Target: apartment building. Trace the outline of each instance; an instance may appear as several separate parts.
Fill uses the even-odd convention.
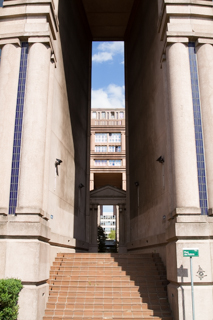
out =
[[[116,206],[100,206],[100,213],[98,216],[98,224],[104,229],[105,233],[107,236],[108,238],[111,231],[115,231],[116,234],[117,232],[117,226],[118,228],[116,221],[117,223],[117,210]]]
[[[110,185],[120,189],[126,190],[126,147],[125,142],[125,109],[105,109],[99,108],[97,109],[92,109],[91,114],[91,142],[90,165],[90,190],[97,189],[106,185]]]

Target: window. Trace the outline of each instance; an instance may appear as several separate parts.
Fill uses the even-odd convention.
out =
[[[107,133],[96,133],[95,136],[95,142],[107,142]]]
[[[121,146],[109,146],[109,152],[121,152]]]
[[[124,117],[124,112],[120,112],[120,119],[123,119]]]
[[[109,133],[109,142],[121,142],[121,134],[119,133]]]
[[[102,112],[102,119],[105,119],[106,117],[106,113],[104,112]]]
[[[122,165],[122,161],[120,160],[109,160],[109,166],[121,166]]]
[[[107,166],[107,160],[95,160],[95,166]]]
[[[115,112],[111,112],[111,119],[115,119]]]
[[[92,119],[96,119],[97,115],[96,116],[96,112],[92,112]]]
[[[107,152],[107,146],[95,146],[95,152]]]

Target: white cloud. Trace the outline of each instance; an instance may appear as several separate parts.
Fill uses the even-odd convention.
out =
[[[125,90],[124,86],[118,86],[114,84],[110,84],[107,88],[101,88],[97,90],[92,90],[92,108],[105,108],[103,109],[112,108],[110,109],[119,108],[124,108],[125,106],[125,98],[124,94]]]
[[[98,52],[98,53],[93,55],[92,60],[93,61],[100,63],[111,60],[113,60],[112,54],[107,52]]]
[[[124,55],[124,42],[120,42],[114,41],[116,42],[104,42],[99,44],[97,48],[98,52],[97,53],[93,55],[92,60],[94,62],[100,63],[108,61],[113,60],[113,58],[116,54],[120,54]]]

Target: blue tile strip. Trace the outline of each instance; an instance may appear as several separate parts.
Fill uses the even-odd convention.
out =
[[[19,173],[20,159],[21,146],[22,130],[23,115],[24,103],[25,92],[26,76],[27,69],[28,47],[28,43],[23,41],[21,49],[21,56],[19,74],[18,89],[16,107],[15,124],[14,133],[13,148],[12,163],[11,176],[10,191],[9,210],[9,214],[15,214],[16,206],[17,206],[18,188]]]
[[[192,91],[193,107],[194,115],[195,137],[196,143],[197,165],[198,174],[199,196],[200,202],[201,214],[206,215],[208,214],[207,185],[206,180],[205,164],[204,149],[203,137],[202,124],[201,113],[200,100],[199,89],[198,78],[197,63],[196,56],[195,43],[191,41],[188,45],[189,49],[189,58],[190,62],[191,80]]]

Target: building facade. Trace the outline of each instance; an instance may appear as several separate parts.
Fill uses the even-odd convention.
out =
[[[92,109],[91,114],[91,142],[90,165],[90,190],[96,189],[106,185],[111,185],[121,189],[126,190],[126,150],[125,127],[125,110],[123,109],[106,110],[99,108],[101,109]]]
[[[112,206],[112,210],[108,210],[107,212],[106,208],[103,212],[103,206],[100,211],[100,217],[98,217],[98,224],[103,228],[108,239],[109,239],[109,234],[113,231],[114,231],[116,235],[117,230],[116,221],[117,221],[116,216],[116,211],[115,213]],[[115,240],[114,238],[113,240]]]
[[[199,257],[193,258],[193,270],[196,319],[212,320],[213,308],[213,168],[213,125],[213,2],[205,0],[74,0],[70,1],[56,0],[5,0],[0,10],[0,41],[1,53],[0,76],[0,153],[1,157],[0,174],[1,183],[0,196],[0,278],[16,277],[22,280],[25,288],[21,291],[19,320],[38,320],[42,319],[48,294],[49,269],[58,252],[92,251],[97,245],[97,237],[94,231],[97,226],[97,203],[104,203],[103,195],[113,197],[113,205],[119,205],[122,230],[122,246],[130,253],[158,253],[166,266],[168,285],[168,296],[175,320],[192,319],[190,259],[183,256],[183,249],[199,248]],[[91,87],[91,41],[119,41],[125,41],[126,139],[126,191],[109,186],[90,191]],[[96,160],[109,160],[99,155]],[[90,198],[93,202],[90,210]]]

